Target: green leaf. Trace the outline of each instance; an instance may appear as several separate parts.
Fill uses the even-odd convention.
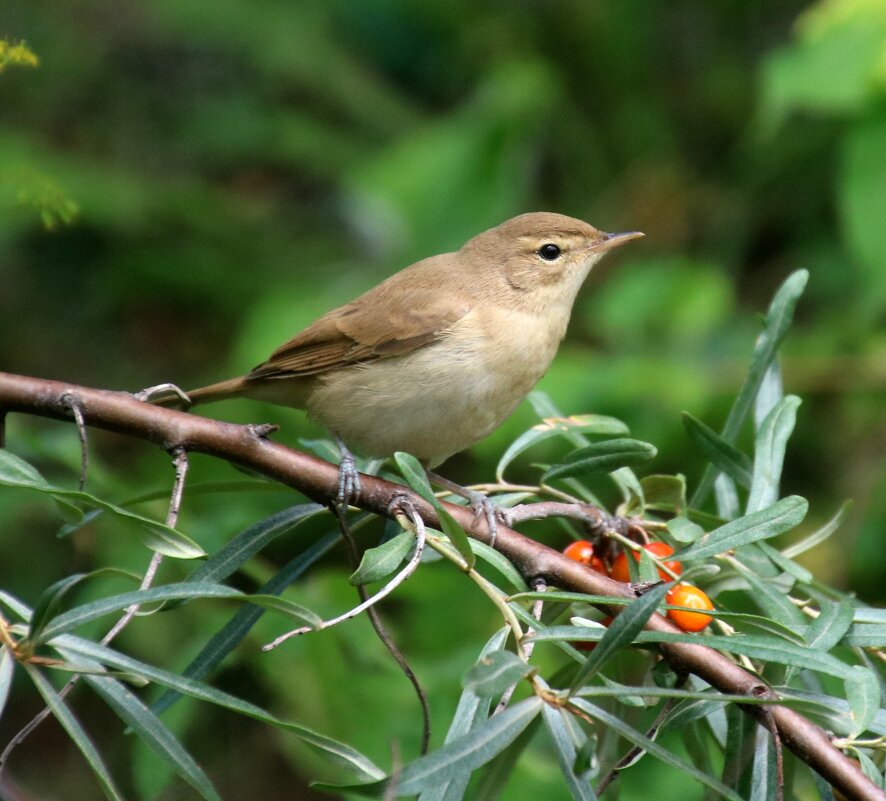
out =
[[[633,642],[635,638],[661,603],[671,584],[667,583],[654,587],[628,605],[611,623],[597,646],[588,656],[577,672],[571,684],[571,693],[575,692],[593,676],[617,652]]]
[[[114,575],[124,575],[138,579],[130,574],[115,568],[103,568],[87,573],[80,573],[69,576],[56,582],[42,592],[35,605],[31,618],[28,637],[32,640],[38,638],[46,624],[59,613],[60,609],[65,605],[71,593],[85,581],[98,576],[107,574]]]
[[[469,570],[473,569],[475,562],[475,556],[470,546],[469,539],[465,531],[446,510],[434,494],[428,479],[426,472],[418,460],[410,454],[403,452],[396,452],[393,458],[410,488],[435,507],[442,530],[465,561]]]
[[[851,675],[845,679],[846,694],[850,709],[850,715],[854,724],[851,736],[857,737],[867,730],[879,710],[880,702],[880,692],[879,685],[876,675],[868,668],[856,665],[852,669]]]
[[[491,704],[490,697],[482,698],[466,688],[462,693],[444,742],[447,744],[459,739],[487,718]],[[472,772],[467,770],[452,775],[446,780],[422,792],[417,801],[461,801]],[[505,626],[491,637],[480,652],[479,659],[502,648],[510,633],[510,628]]]
[[[402,562],[415,544],[415,536],[410,532],[405,531],[376,547],[368,549],[364,552],[359,566],[349,578],[349,582],[353,585],[366,584],[383,579],[393,573]]]
[[[684,517],[677,516],[667,522],[667,528],[669,533],[676,542],[681,543],[690,543],[695,542],[702,538],[705,534],[704,528]]]
[[[470,539],[470,546],[476,556],[486,562],[494,568],[519,592],[526,590],[527,586],[521,574],[517,571],[512,562],[495,549],[478,540]]]
[[[39,636],[29,641],[35,646],[113,612],[125,609],[136,604],[140,605],[174,599],[234,599],[273,608],[304,620],[313,626],[320,621],[319,617],[303,607],[273,596],[247,595],[235,589],[218,584],[191,582],[184,582],[120,594],[85,604],[58,615],[48,623]]]
[[[71,635],[63,635],[58,638],[57,644],[68,651],[81,654],[108,666],[133,673],[182,694],[223,707],[284,730],[291,732],[363,779],[378,780],[385,774],[363,755],[346,745],[304,727],[281,720],[257,706],[189,677],[175,674],[142,662],[102,645]]]
[[[5,706],[8,699],[14,673],[16,662],[8,648],[4,645],[0,645],[0,719],[2,719]]]
[[[172,733],[135,695],[114,679],[85,675],[84,680],[154,753],[197,791],[206,801],[221,801],[221,798],[207,775],[194,760]]]
[[[585,735],[574,724],[572,718],[568,717],[564,710],[546,704],[542,710],[542,717],[555,749],[559,765],[573,798],[577,801],[596,801],[597,797],[588,779],[584,779],[576,774],[575,769],[577,754],[586,739]]]
[[[240,532],[201,564],[189,575],[186,581],[219,583],[233,574],[252,557],[278,538],[294,530],[300,525],[315,516],[326,512],[326,508],[318,504],[310,503],[297,505],[283,510],[260,521]],[[248,482],[251,486],[257,482]]]
[[[840,602],[834,602],[822,603],[819,614],[806,629],[805,638],[810,648],[816,649],[827,652],[836,646],[843,638],[852,626],[854,610],[848,599]]]
[[[629,433],[626,425],[617,419],[600,415],[587,414],[567,417],[547,417],[517,438],[506,450],[500,460],[496,469],[496,478],[499,483],[504,481],[503,474],[513,460],[534,445],[555,437],[563,437],[567,434],[591,434],[615,436]]]
[[[751,596],[754,603],[765,613],[775,621],[793,629],[803,628],[806,624],[806,620],[803,614],[792,602],[786,593],[770,581],[763,579],[739,562],[732,566],[749,585],[752,591]]]
[[[472,570],[477,562],[469,539],[465,531],[442,505],[435,498],[435,504],[438,517],[442,529],[459,553],[465,560],[467,570]]]
[[[687,506],[686,493],[686,478],[682,475],[650,475],[643,477],[640,481],[646,508],[653,510],[679,514]]]
[[[685,428],[690,439],[708,459],[712,465],[730,477],[738,484],[746,489],[750,488],[752,477],[752,461],[746,454],[736,447],[723,439],[711,428],[687,412],[683,412],[681,416]]]
[[[565,463],[548,469],[542,476],[542,482],[572,477],[582,477],[593,473],[613,471],[625,466],[639,463],[653,458],[657,452],[652,444],[630,439],[611,439],[589,445],[572,452],[566,458]]]
[[[49,620],[56,615],[64,603],[68,594],[87,578],[87,574],[78,573],[59,580],[42,592],[35,605],[31,618],[31,624],[29,630],[29,637],[34,638],[38,637]]]
[[[640,747],[654,757],[710,788],[731,801],[742,801],[741,797],[717,779],[699,770],[669,750],[660,745],[615,716],[581,698],[573,697],[570,702],[636,746]]]
[[[436,504],[437,500],[435,496],[425,470],[419,461],[409,453],[401,452],[395,452],[394,460],[401,474],[411,489],[429,503]]]
[[[714,481],[714,489],[717,513],[720,519],[728,521],[736,519],[740,514],[740,508],[738,494],[735,482],[731,477],[724,473],[720,473]]]
[[[802,522],[808,510],[808,501],[798,496],[790,496],[779,501],[768,508],[729,522],[711,532],[704,538],[676,552],[672,558],[680,561],[707,558],[761,539],[771,538],[794,528]]]
[[[666,642],[697,644],[702,643],[708,647],[729,653],[740,654],[753,658],[812,670],[845,679],[849,675],[850,667],[831,655],[810,649],[805,645],[798,645],[780,638],[759,635],[719,636],[708,636],[700,637],[696,634],[673,633],[652,631],[639,631],[632,640],[636,644],[648,644]],[[602,640],[598,630],[580,626],[554,626],[534,633],[527,640],[534,642],[553,642],[572,641],[597,642]],[[598,645],[591,657],[602,646]]]
[[[31,466],[4,450],[0,450],[0,485],[26,489],[46,494],[76,510],[79,518],[83,511],[67,502],[72,501],[89,508],[100,509],[129,524],[133,524],[147,547],[161,554],[175,558],[186,559],[198,558],[206,555],[204,550],[192,540],[180,532],[157,521],[141,516],[99,499],[85,492],[52,487]]]
[[[254,605],[247,604],[236,612],[232,617],[207,643],[185,669],[184,676],[197,679],[205,677],[244,639],[254,624],[264,613],[264,609]],[[331,549],[341,538],[340,531],[336,528],[291,560],[260,588],[260,592],[265,595],[276,595],[281,593],[311,566]],[[172,705],[181,696],[174,692],[168,691],[151,707],[157,714]]]
[[[757,340],[747,377],[731,409],[720,437],[728,443],[734,443],[753,404],[766,373],[776,356],[779,347],[791,324],[795,307],[805,288],[809,275],[807,270],[798,270],[790,275],[775,294],[767,313],[763,330]],[[700,507],[709,493],[718,470],[710,466],[705,472],[689,503],[693,507]]]
[[[823,542],[839,529],[852,505],[852,501],[845,501],[834,516],[823,526],[801,540],[781,549],[784,557],[793,558]]]
[[[517,682],[534,672],[534,668],[511,651],[497,650],[483,655],[464,677],[463,687],[480,697],[488,697],[500,695]]]
[[[540,712],[545,703],[538,698],[532,696],[491,717],[462,737],[411,763],[403,769],[394,785],[398,796],[413,795],[466,771],[471,771],[487,763],[506,748],[532,721]]]
[[[776,404],[763,421],[756,437],[753,476],[746,511],[752,513],[768,507],[777,500],[787,441],[793,431],[796,420],[796,411],[802,401],[796,396],[788,395]]]
[[[81,752],[95,775],[106,797],[112,801],[124,801],[97,749],[76,718],[64,703],[61,697],[51,684],[35,666],[23,662],[23,667],[55,718],[65,730],[73,742]]]
[[[759,541],[753,545],[760,551],[778,568],[798,581],[805,584],[811,584],[814,580],[814,576],[812,572],[787,557],[780,551],[767,543],[763,541]]]

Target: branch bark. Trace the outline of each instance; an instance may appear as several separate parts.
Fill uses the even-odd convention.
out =
[[[72,421],[71,397],[75,399],[87,425],[150,441],[169,451],[177,448],[207,454],[253,470],[294,489],[320,503],[327,504],[335,500],[338,490],[338,468],[334,465],[267,440],[264,427],[235,425],[147,404],[126,393],[96,389],[0,372],[0,424],[5,413],[16,412]],[[765,725],[764,715],[774,724],[785,745],[832,785],[854,801],[884,801],[886,795],[861,772],[857,764],[832,745],[825,731],[797,712],[784,706],[757,707],[749,705],[741,707]],[[634,598],[631,588],[583,566],[509,528],[499,525],[494,546],[528,578],[543,577],[551,585],[585,593]],[[768,691],[759,680],[718,652],[701,644],[662,643],[657,647],[677,672],[692,672],[722,692],[753,696]],[[389,515],[392,501],[406,494],[427,525],[440,528],[434,508],[404,487],[372,476],[362,475],[360,489],[352,504],[380,515]],[[446,503],[447,510],[471,536],[488,544],[491,540],[486,522],[465,508]],[[667,619],[655,613],[647,625],[648,630],[680,633]]]

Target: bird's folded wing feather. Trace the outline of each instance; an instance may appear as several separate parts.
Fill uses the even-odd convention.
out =
[[[388,294],[384,283],[358,300],[327,313],[274,352],[269,359],[252,370],[247,378],[279,378],[314,375],[341,367],[405,354],[438,340],[470,310],[467,301],[450,295],[442,298],[423,288],[400,288],[388,298],[371,298],[379,302],[368,302],[372,293]],[[395,296],[397,303],[385,302]]]

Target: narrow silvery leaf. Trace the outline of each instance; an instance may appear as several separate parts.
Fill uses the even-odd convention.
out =
[[[582,777],[576,774],[575,768],[578,749],[575,739],[575,733],[570,727],[570,721],[563,710],[546,704],[542,710],[544,722],[557,754],[558,763],[571,793],[574,801],[596,801],[597,797],[588,779]],[[583,734],[579,732],[583,742],[585,738]]]
[[[818,616],[808,627],[805,634],[805,638],[810,647],[827,652],[837,645],[841,641],[852,625],[854,610],[849,601],[823,603]]]
[[[850,710],[850,715],[854,725],[850,736],[857,737],[866,731],[879,710],[880,702],[880,692],[877,678],[872,671],[865,667],[856,665],[852,669],[852,673],[845,681],[845,687]]]
[[[684,517],[679,516],[673,518],[667,522],[667,528],[669,533],[676,542],[683,543],[691,543],[697,541],[705,534],[705,530],[699,525]]]
[[[670,585],[663,584],[651,589],[631,603],[615,618],[598,644],[579,669],[572,683],[572,692],[576,691],[592,676],[618,651],[633,642],[662,601]]]
[[[730,801],[744,801],[740,796],[717,779],[704,773],[688,762],[644,735],[618,717],[580,698],[573,698],[570,702],[623,737],[629,742],[642,748],[652,756],[669,765],[709,787]]]
[[[783,555],[789,558],[794,558],[819,544],[827,539],[839,529],[852,505],[852,501],[845,501],[835,515],[823,526],[811,534],[796,542],[786,547],[782,551]]]
[[[414,545],[415,539],[411,532],[403,531],[398,535],[376,547],[368,549],[363,553],[359,567],[349,578],[349,582],[354,585],[365,584],[380,580],[395,572]]]
[[[207,676],[242,641],[265,610],[258,606],[247,604],[236,611],[229,621],[215,633],[183,671],[184,676],[197,679]],[[311,545],[278,570],[276,574],[259,588],[261,593],[267,595],[279,595],[332,548],[341,538],[340,531],[336,528]],[[175,691],[167,691],[152,706],[153,711],[158,714],[173,704],[180,696]]]
[[[724,440],[731,443],[735,441],[757,395],[766,373],[775,358],[779,347],[791,324],[795,307],[807,284],[809,273],[805,270],[798,270],[790,275],[776,293],[767,312],[764,328],[757,340],[747,377],[731,409],[721,435]],[[708,494],[718,471],[711,467],[706,470],[690,502],[691,507],[701,507]]]
[[[96,692],[133,732],[182,778],[187,782],[207,801],[222,801],[209,778],[172,733],[134,694],[114,679],[87,675],[83,679]]]
[[[394,460],[403,477],[410,488],[428,502],[434,504],[436,499],[426,473],[420,462],[413,455],[403,452],[396,452],[394,456]]]
[[[125,801],[113,780],[96,747],[71,711],[67,707],[58,692],[36,667],[25,663],[23,666],[49,709],[88,762],[106,797],[112,801]]]
[[[471,771],[490,761],[515,740],[540,712],[545,703],[535,696],[524,700],[493,716],[460,738],[445,745],[441,748],[407,765],[400,774],[394,786],[398,796],[406,796],[418,793],[465,771]]]
[[[394,459],[403,476],[410,488],[435,507],[441,528],[467,564],[468,569],[472,569],[475,563],[475,557],[470,545],[468,536],[464,530],[443,506],[434,494],[426,473],[420,462],[413,455],[403,452],[394,453]]]
[[[549,439],[576,433],[616,436],[629,433],[627,426],[617,419],[600,415],[589,414],[566,417],[549,417],[525,432],[512,442],[501,458],[496,469],[496,477],[499,482],[503,481],[503,473],[514,459],[532,446]]]
[[[635,440],[622,438],[606,440],[586,446],[570,453],[563,464],[555,466],[546,471],[541,480],[546,481],[571,477],[579,477],[601,472],[610,472],[622,467],[639,463],[653,458],[658,451],[651,444]]]
[[[778,360],[774,359],[765,373],[756,396],[754,406],[754,430],[759,430],[763,422],[771,411],[782,399],[784,395],[782,378]]]
[[[481,697],[490,697],[500,695],[506,691],[509,687],[533,672],[534,668],[511,651],[499,650],[490,653],[484,654],[465,676],[463,683],[464,688]]]
[[[116,505],[104,501],[84,491],[70,490],[49,485],[38,472],[27,463],[5,450],[0,450],[0,485],[30,490],[50,496],[78,518],[83,516],[83,508],[100,509],[127,523],[134,524],[131,528],[138,533],[148,548],[173,558],[191,559],[205,556],[205,551],[186,535],[155,520],[136,514]]]
[[[776,405],[762,422],[756,438],[753,476],[747,506],[747,513],[756,512],[769,506],[777,500],[787,441],[796,423],[796,412],[801,402],[797,396],[790,395],[785,397]]]
[[[673,557],[680,561],[705,558],[716,555],[760,539],[771,538],[794,528],[802,522],[808,509],[808,501],[798,496],[789,496],[767,508],[732,521],[716,529],[700,540],[677,552]]]
[[[444,742],[448,744],[460,738],[487,718],[491,704],[491,698],[481,698],[466,688],[461,696]],[[455,773],[448,779],[422,792],[417,801],[461,801],[471,776],[471,770],[466,770],[459,773]],[[479,658],[501,649],[509,636],[510,631],[509,627],[503,627],[489,639],[480,653]]]
[[[779,790],[777,786],[775,756],[771,737],[767,731],[761,727],[757,727],[755,733],[756,739],[749,801],[776,801],[779,797]]]
[[[241,531],[191,573],[186,580],[199,582],[206,581],[218,583],[229,577],[249,559],[279,537],[292,531],[299,525],[311,518],[327,510],[319,504],[310,503],[297,505],[283,510],[260,521]]]
[[[687,412],[682,412],[682,420],[690,439],[715,467],[722,471],[745,489],[750,487],[752,470],[752,461],[747,455],[732,444],[723,439],[711,428]]]
[[[52,642],[70,653],[80,654],[108,666],[136,674],[182,694],[217,705],[293,733],[308,744],[335,760],[338,764],[356,773],[363,780],[377,780],[383,777],[383,772],[363,755],[346,745],[304,727],[281,720],[255,705],[189,677],[170,672],[135,659],[108,647],[71,635],[63,635]]]
[[[2,719],[4,709],[9,695],[16,662],[9,650],[5,645],[0,645],[0,719]]]
[[[733,520],[739,516],[740,510],[738,495],[735,483],[732,478],[724,473],[720,473],[714,481],[714,486],[716,505],[718,516],[724,520]]]

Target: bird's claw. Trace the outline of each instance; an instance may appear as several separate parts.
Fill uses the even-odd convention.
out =
[[[337,504],[342,511],[346,510],[351,501],[360,493],[361,484],[354,457],[347,448],[340,444],[340,453],[338,491],[336,499]]]
[[[508,527],[507,510],[495,504],[492,500],[482,493],[471,491],[468,498],[475,520],[479,520],[481,516],[485,519],[490,539],[488,544],[494,548],[499,522]]]
[[[171,383],[162,383],[141,390],[132,394],[136,400],[149,403],[165,395],[175,395],[183,405],[185,409],[190,408],[193,404],[188,395],[176,385]]]

